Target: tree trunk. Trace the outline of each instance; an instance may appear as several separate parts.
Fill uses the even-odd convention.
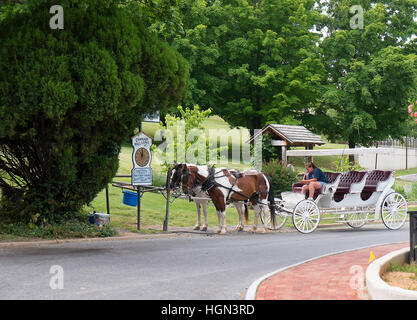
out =
[[[356,144],[354,140],[351,138],[349,138],[349,149],[354,149]],[[355,161],[354,155],[351,155],[350,153],[349,158],[349,163],[354,163]]]
[[[257,129],[262,129],[261,120],[259,117],[255,116],[254,115],[251,121],[252,128],[249,128],[254,130]]]

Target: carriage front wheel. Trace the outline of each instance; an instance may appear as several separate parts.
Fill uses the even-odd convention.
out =
[[[308,200],[302,200],[294,208],[292,217],[294,226],[299,232],[304,233],[310,233],[314,231],[317,227],[320,221],[320,211],[317,205],[314,201]]]
[[[394,192],[387,195],[384,200],[381,206],[381,214],[382,220],[384,224],[388,229],[395,230],[400,229],[404,224],[406,220],[408,207],[406,199],[400,193]]]

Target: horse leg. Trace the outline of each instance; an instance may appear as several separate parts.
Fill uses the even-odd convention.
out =
[[[244,228],[243,223],[243,208],[242,204],[238,203],[235,203],[234,205],[237,210],[238,214],[239,221],[237,227],[236,225],[235,231],[243,231]]]
[[[202,228],[201,227],[201,231],[207,231],[208,225],[207,213],[207,209],[208,201],[204,200],[203,199],[202,203],[204,218],[204,224]]]
[[[218,230],[217,228],[216,233],[220,233],[221,231],[221,211],[217,210],[216,211],[218,218]]]
[[[268,205],[264,204],[261,204],[260,207],[260,211],[261,209],[263,214],[264,212],[264,217],[266,218],[269,214],[270,216],[270,211]],[[261,233],[267,233],[268,231],[267,225],[265,222],[264,227],[264,231]]]
[[[257,228],[259,215],[260,211],[260,208],[258,204],[254,205],[253,204],[254,214],[254,220],[251,232],[256,232]]]
[[[194,200],[197,210],[197,223],[194,227],[193,230],[200,230],[201,222],[201,212],[200,201],[198,200]]]
[[[221,211],[219,215],[221,220],[221,229],[220,233],[221,235],[225,235],[227,233],[226,218],[226,210],[222,211]]]

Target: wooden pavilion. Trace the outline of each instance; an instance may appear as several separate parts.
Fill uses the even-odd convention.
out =
[[[268,134],[272,136],[271,145],[282,148],[282,161],[287,162],[287,151],[291,147],[302,147],[304,146],[306,150],[312,150],[315,145],[322,145],[326,143],[318,136],[314,134],[303,126],[288,125],[274,124],[269,124],[259,131],[248,140],[247,143],[253,143],[256,138],[264,134]]]

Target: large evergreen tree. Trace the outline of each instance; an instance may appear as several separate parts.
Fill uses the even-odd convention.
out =
[[[110,1],[92,0],[64,1],[65,25],[63,30],[52,30],[49,26],[50,15],[49,10],[56,1],[36,0],[18,10],[7,10],[0,23],[0,186],[11,194],[22,194],[23,198],[14,208],[20,219],[31,219],[34,215],[44,220],[54,220],[67,217],[92,200],[114,176],[118,167],[118,157],[122,141],[137,127],[143,113],[151,111],[155,108],[164,109],[180,100],[188,79],[188,64],[178,52],[146,31],[139,20],[128,10]]]

